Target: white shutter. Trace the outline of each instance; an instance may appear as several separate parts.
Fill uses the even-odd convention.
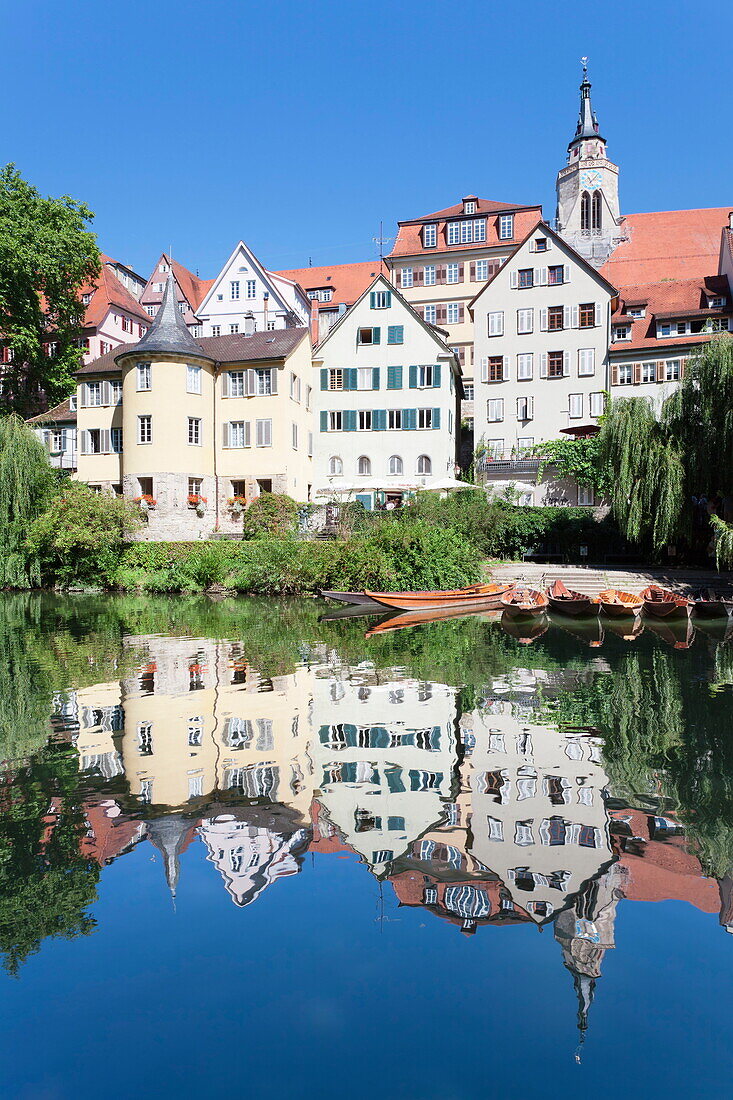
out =
[[[256,375],[254,369],[250,369],[245,372],[245,394],[248,396],[253,396],[256,392]]]
[[[526,415],[528,420],[533,419],[534,413],[534,396],[527,397]]]
[[[230,372],[224,371],[222,375],[222,393],[225,398],[230,396]]]
[[[548,358],[547,353],[541,353],[540,358],[540,378],[547,378],[548,374]]]
[[[563,327],[566,329],[570,328],[572,323],[571,311],[571,307],[565,305],[563,313]]]
[[[595,325],[600,326],[602,322],[602,308],[600,303],[595,303]]]
[[[265,446],[272,446],[272,419],[265,420]]]
[[[497,314],[497,335],[504,335],[504,315],[503,311]]]
[[[81,430],[81,454],[86,455],[91,453],[90,442],[90,434],[88,430]]]
[[[564,265],[563,270],[563,283],[569,283],[571,278],[570,273],[571,270],[569,265]]]
[[[223,439],[222,444],[224,448],[230,448],[230,423],[226,421],[223,425]]]
[[[540,309],[540,331],[547,331],[548,325],[548,312],[547,308]]]
[[[89,391],[87,383],[82,383],[80,387],[80,403],[81,407],[88,407],[89,401]],[[81,453],[87,453],[86,451]]]
[[[563,376],[570,376],[570,351],[567,350],[563,352]]]
[[[512,270],[510,273],[510,289],[518,289],[518,275],[517,270]]]
[[[504,399],[499,399],[497,402],[497,407],[499,415],[497,420],[504,421]]]
[[[275,396],[278,392],[278,372],[277,368],[271,368],[270,375],[271,373],[271,393]]]
[[[548,268],[544,267],[540,269],[540,285],[547,285],[548,281],[548,274],[547,269]]]
[[[110,431],[106,429],[101,431],[101,445],[100,449],[102,453],[107,454],[111,451]],[[105,385],[110,386],[106,382]]]
[[[503,360],[503,368],[502,377],[505,382],[509,380],[510,370],[510,358],[508,355],[504,355]]]
[[[480,378],[481,382],[486,383],[488,382],[488,358],[483,356],[480,360]]]
[[[530,252],[534,252],[536,251],[535,244],[535,240],[533,237],[529,242],[529,250]]]
[[[244,424],[244,447],[251,447],[251,423],[247,420]]]
[[[579,307],[575,305],[572,309],[572,321],[571,323],[573,328],[579,328]]]

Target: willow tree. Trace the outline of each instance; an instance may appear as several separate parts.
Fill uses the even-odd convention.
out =
[[[603,423],[599,443],[601,460],[608,470],[611,487],[610,498],[613,514],[626,537],[633,541],[649,539],[656,550],[691,531],[693,496],[719,492],[724,496],[733,493],[733,338],[722,336],[709,341],[689,363],[679,388],[665,400],[658,416],[644,397],[614,400]]]
[[[49,464],[47,453],[41,442],[19,417],[13,414],[0,420],[0,588],[26,588],[40,584],[40,569],[37,557],[28,551],[26,538],[30,525],[41,514],[53,494],[54,476]]]

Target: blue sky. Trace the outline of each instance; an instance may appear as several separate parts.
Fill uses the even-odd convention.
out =
[[[575,124],[581,55],[589,54],[594,103],[611,157],[621,166],[621,205],[624,212],[733,204],[731,142],[722,131],[731,115],[730,38],[733,5],[715,0],[700,4],[668,0],[569,3],[528,0],[515,6],[468,0],[453,4],[431,0],[317,0],[271,4],[130,0],[124,5],[74,0],[30,0],[3,9],[4,123],[0,161],[13,161],[42,192],[83,198],[95,212],[100,247],[146,274],[164,247],[204,277],[213,276],[242,236],[269,268],[281,268],[373,258],[381,219],[386,236],[394,236],[396,221],[450,205],[468,193],[515,202],[543,203],[546,217],[554,215],[554,180]]]

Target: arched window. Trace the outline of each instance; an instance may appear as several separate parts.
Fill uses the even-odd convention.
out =
[[[367,475],[371,474],[371,462],[369,458],[365,456],[361,456],[358,460],[357,465],[357,470],[359,475]]]
[[[418,457],[417,464],[417,473],[420,475],[430,475],[432,472],[432,462],[428,455],[422,455]]]
[[[339,475],[343,474],[343,463],[341,458],[337,456],[332,456],[329,460],[329,475]]]
[[[601,192],[597,190],[593,192],[592,201],[592,228],[595,230],[600,230],[602,226],[602,205]]]
[[[586,231],[591,229],[591,202],[589,193],[585,190],[581,196],[581,230]]]
[[[403,472],[403,462],[401,456],[394,455],[389,458],[388,469],[390,475],[401,475]]]

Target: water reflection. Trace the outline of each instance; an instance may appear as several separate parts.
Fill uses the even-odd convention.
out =
[[[577,994],[579,1030],[583,1036],[606,952],[614,947],[618,902],[675,899],[689,903],[733,931],[730,702],[731,654],[713,644],[682,654],[651,632],[633,643],[609,633],[601,654],[582,633],[547,630],[530,651],[487,618],[438,623],[364,641],[358,622],[318,623],[309,609],[283,610],[279,623],[261,606],[243,606],[240,624],[198,604],[170,634],[161,631],[168,610],[127,603],[95,617],[84,611],[90,629],[79,637],[78,611],[52,606],[58,660],[34,666],[28,654],[48,640],[48,618],[16,616],[7,631],[23,630],[31,682],[15,683],[16,695],[35,692],[45,709],[44,734],[27,735],[28,748],[5,765],[0,816],[4,918],[0,924],[5,964],[14,971],[47,937],[92,932],[90,910],[106,867],[146,843],[161,866],[160,883],[174,898],[185,887],[188,852],[199,845],[235,906],[253,906],[279,881],[308,870],[307,852],[328,860],[350,854],[406,907],[472,936],[489,925],[550,927]]]

